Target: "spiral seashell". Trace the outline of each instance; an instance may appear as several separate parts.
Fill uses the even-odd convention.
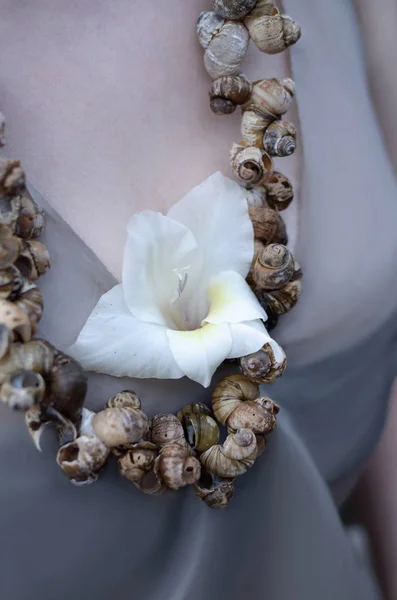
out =
[[[50,257],[47,248],[40,242],[34,240],[32,241],[24,241],[22,245],[21,252],[16,265],[21,272],[31,281],[35,281],[47,271],[50,267]]]
[[[250,97],[252,88],[251,84],[243,75],[234,75],[217,78],[213,83],[209,94],[210,98],[210,109],[216,114],[228,114],[233,113],[237,105],[244,104]]]
[[[220,477],[232,479],[245,473],[254,463],[257,456],[257,443],[255,435],[250,429],[240,429],[235,433],[228,435],[223,445],[214,445],[201,455],[200,460],[203,466],[209,471]]]
[[[247,110],[243,112],[241,124],[242,141],[244,145],[248,147],[253,146],[260,148],[263,146],[263,139],[266,128],[277,118],[269,114],[265,116],[253,110]]]
[[[200,477],[201,469],[199,461],[191,454],[187,447],[176,443],[168,443],[163,446],[155,462],[155,469],[166,486],[171,489],[178,489],[187,485],[194,484]]]
[[[45,392],[45,382],[41,375],[33,371],[27,370],[21,370],[11,374],[6,378],[1,387],[0,395],[0,399],[4,402],[11,408],[17,410],[27,410],[42,400]]]
[[[138,442],[144,438],[148,430],[148,418],[141,410],[123,407],[119,408],[108,408],[96,414],[92,422],[92,426],[95,433],[98,437],[108,448],[127,447]]]
[[[21,243],[18,237],[13,236],[12,232],[9,227],[4,225],[0,224],[0,270],[6,269],[12,267],[17,260],[21,250]]]
[[[0,148],[4,146],[5,144],[5,131],[6,123],[4,115],[0,111]]]
[[[15,302],[16,306],[24,311],[28,317],[31,325],[32,334],[34,335],[37,330],[37,325],[41,318],[43,310],[43,299],[42,294],[38,288],[33,285],[21,293]]]
[[[109,455],[109,450],[95,435],[84,434],[75,440],[64,445],[59,449],[56,460],[61,469],[74,485],[81,485],[89,484],[97,480],[100,471],[103,467]]]
[[[180,420],[174,415],[170,413],[158,414],[153,417],[150,422],[150,427],[149,438],[151,442],[160,447],[164,446],[165,444],[177,442],[182,445],[186,445],[186,441],[184,435],[184,431]]]
[[[251,188],[246,188],[242,186],[242,190],[247,201],[249,207],[261,207],[266,205],[266,191],[264,187],[260,186],[255,187]]]
[[[284,115],[290,109],[295,93],[295,85],[292,79],[288,78],[279,79],[277,78],[271,78],[258,81],[253,83],[251,96],[248,102],[243,107],[244,111],[250,110],[258,113],[263,116],[268,120],[268,124]]]
[[[17,305],[7,300],[0,299],[0,324],[6,327],[13,341],[19,341],[28,342],[32,336],[32,326],[28,315]],[[1,379],[1,369],[0,371],[0,381]],[[1,362],[0,364],[0,370],[1,368]]]
[[[285,371],[287,364],[287,360],[285,354],[281,357],[276,358],[273,350],[270,344],[266,343],[261,349],[256,352],[239,359],[239,365],[242,373],[251,380],[258,384],[272,383],[278,379]]]
[[[231,152],[231,164],[236,176],[244,183],[247,185],[253,185],[260,184],[272,170],[273,166],[271,158],[268,155],[258,148],[254,147],[245,147],[241,144],[234,143]]]
[[[191,405],[178,413],[178,417],[183,427],[185,437],[191,448],[199,452],[203,452],[213,445],[218,443],[220,432],[217,424],[210,414],[208,414],[209,410],[205,405]],[[203,410],[197,410],[196,406],[200,407],[203,406]]]
[[[276,156],[283,157],[292,155],[296,148],[296,127],[291,123],[278,120],[269,125],[264,134],[263,141],[263,145],[266,152],[271,156]]]
[[[248,31],[242,23],[231,21],[226,21],[221,24],[220,21],[203,13],[199,19],[198,25],[199,39],[201,44],[207,44],[208,37],[211,38],[205,50],[204,57],[204,64],[208,73],[214,80],[224,76],[239,75],[248,47],[249,41]]]
[[[202,468],[200,480],[194,485],[194,490],[197,496],[207,504],[211,508],[225,508],[234,495],[234,480],[232,479],[221,478],[210,472]]]
[[[265,245],[273,243],[281,243],[286,244],[288,240],[284,221],[277,211],[266,207],[249,207],[249,214],[254,230],[254,237],[259,240]]]
[[[13,194],[25,185],[25,176],[19,160],[13,160],[2,158],[0,158],[0,194],[7,196]]]
[[[38,237],[44,231],[44,219],[42,213],[33,200],[27,189],[24,187],[20,190],[14,190],[14,195],[1,197],[0,208],[0,223],[9,227],[13,234],[23,239],[30,239]]]
[[[252,273],[255,284],[259,289],[272,290],[279,289],[289,282],[293,276],[295,269],[295,265],[293,257],[290,251],[283,244],[270,244],[263,249],[258,255]]]
[[[200,45],[205,49],[207,49],[211,41],[216,34],[219,33],[225,22],[225,20],[214,12],[212,11],[203,11],[199,16],[197,23],[197,35]]]
[[[268,291],[269,290],[261,290],[257,291],[257,297],[260,303],[268,315],[271,314],[282,315],[289,311],[294,307],[298,300],[302,289],[302,282],[297,278],[296,280],[290,281],[280,289]]]
[[[267,194],[267,203],[269,207],[280,211],[286,209],[292,201],[294,196],[292,184],[286,176],[274,170],[269,176],[263,184]]]
[[[299,25],[288,16],[280,14],[276,8],[270,13],[270,3],[266,0],[259,0],[255,7],[250,14],[245,17],[244,23],[248,30],[252,40],[261,51],[268,54],[276,54],[283,51],[298,41],[301,35],[301,29]]]
[[[256,4],[257,0],[214,0],[214,6],[213,6],[215,13],[224,18],[224,19],[237,20],[241,19],[248,15]]]
[[[24,278],[20,271],[14,266],[11,266],[5,269],[0,270],[0,299],[9,300],[11,301],[16,299],[20,294],[25,282]]]
[[[141,409],[141,402],[138,396],[135,392],[128,390],[120,392],[115,396],[109,399],[106,404],[105,408],[126,408]]]
[[[235,409],[241,405],[244,401],[253,401],[259,397],[259,386],[243,375],[239,374],[234,374],[225,378],[217,384],[212,397],[212,406],[214,415],[217,421],[223,425],[227,424],[228,419]]]

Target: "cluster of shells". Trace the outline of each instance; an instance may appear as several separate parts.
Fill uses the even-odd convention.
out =
[[[214,0],[213,11],[203,12],[198,19],[197,28],[198,39],[205,51],[204,60],[205,68],[213,80],[209,94],[211,111],[219,115],[232,114],[239,105],[242,111],[241,130],[241,141],[233,144],[230,155],[232,169],[243,190],[249,205],[249,212],[254,229],[255,243],[254,259],[247,280],[268,315],[267,327],[271,329],[277,324],[279,316],[290,310],[297,302],[301,289],[301,269],[286,246],[288,241],[284,222],[279,213],[287,208],[293,200],[293,189],[291,183],[285,175],[273,169],[273,157],[288,157],[296,150],[296,129],[292,123],[282,120],[294,101],[295,83],[289,78],[280,79],[272,78],[251,83],[241,72],[250,39],[265,54],[275,54],[283,51],[299,40],[301,33],[300,26],[288,16],[279,13],[272,0]],[[252,360],[258,366],[258,356]],[[242,360],[246,368],[247,358]],[[261,351],[260,356],[267,354]]]

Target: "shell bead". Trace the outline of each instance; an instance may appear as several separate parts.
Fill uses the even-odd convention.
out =
[[[162,447],[167,444],[177,442],[183,445],[185,442],[184,432],[183,427],[178,417],[170,413],[160,414],[156,415],[151,419],[149,437],[151,442],[157,446]]]
[[[226,426],[229,417],[235,409],[241,405],[244,401],[256,400],[259,396],[259,386],[243,375],[239,374],[234,374],[223,379],[216,387],[213,393],[212,400],[212,404],[214,415],[217,421]]]
[[[263,145],[266,152],[271,156],[277,156],[281,157],[290,156],[296,150],[296,128],[292,123],[281,121],[274,121],[266,130],[263,139]]]
[[[213,36],[205,51],[204,58],[204,65],[209,75],[214,79],[225,76],[235,75],[239,74],[248,48],[249,38],[248,31],[242,23],[227,20]]]
[[[276,78],[266,79],[253,83],[251,96],[247,104],[242,108],[245,110],[252,110],[260,114],[269,119],[269,123],[285,114],[291,107],[295,92],[295,85],[292,79],[288,78],[280,79]]]
[[[199,461],[194,457],[186,447],[177,443],[168,443],[162,447],[160,453],[155,462],[155,469],[166,486],[171,489],[178,489],[182,487],[196,483],[200,477],[201,469]]]
[[[220,31],[226,20],[212,11],[205,11],[200,14],[197,23],[197,36],[200,44],[205,50],[209,45],[214,36]]]
[[[248,15],[255,5],[258,0],[214,0],[214,10],[217,14],[226,19],[234,20],[238,20],[243,18]]]
[[[261,349],[256,352],[239,359],[239,365],[242,373],[251,380],[259,384],[270,384],[277,380],[285,371],[287,364],[285,354],[281,362],[277,361],[272,348],[269,344],[265,344]]]
[[[243,112],[241,124],[242,142],[247,146],[254,146],[259,148],[263,148],[263,141],[265,129],[277,118],[269,114],[265,116],[254,110],[247,110]]]
[[[231,164],[234,171],[239,180],[247,185],[254,185],[262,183],[272,170],[273,166],[271,158],[259,148],[255,147],[246,147],[241,144],[234,144],[231,151]]]
[[[281,211],[286,209],[292,201],[294,196],[292,184],[286,176],[279,172],[273,171],[263,184],[267,194],[267,203],[269,207]]]
[[[251,84],[243,75],[233,75],[218,78],[213,83],[209,94],[210,98],[210,106],[212,111],[216,114],[229,114],[234,111],[237,105],[244,104],[250,97],[252,88]]]
[[[38,403],[43,399],[45,391],[45,383],[43,377],[38,373],[28,370],[21,370],[9,375],[0,388],[0,399],[7,404],[10,408],[18,410],[26,410]]]
[[[207,504],[210,508],[225,508],[234,495],[234,479],[221,478],[210,472],[202,468],[201,476],[198,482],[194,486],[194,490],[197,496]]]
[[[115,396],[109,399],[106,404],[106,408],[126,408],[141,409],[141,402],[139,398],[135,392],[127,390],[120,392]]]
[[[141,410],[124,407],[118,408],[108,408],[96,414],[92,422],[92,426],[95,433],[102,442],[109,448],[116,448],[120,446],[127,446],[138,442],[147,434],[148,428],[148,420],[145,414]]]
[[[298,279],[290,281],[280,289],[272,290],[261,290],[257,291],[257,297],[264,310],[268,313],[279,315],[284,314],[292,309],[298,301],[302,288],[302,284],[301,280]]]
[[[201,455],[200,460],[203,466],[209,471],[220,477],[231,479],[243,474],[253,465],[257,456],[257,443],[255,435],[250,429],[240,429],[235,433],[228,435],[223,445],[212,446],[211,448]]]
[[[251,39],[262,52],[269,54],[276,54],[285,50],[298,41],[301,35],[301,27],[292,19],[286,15],[279,14],[278,10],[274,9],[270,12],[269,2],[260,0],[250,14],[245,17],[244,22],[249,32]]]
[[[57,456],[57,463],[63,471],[75,485],[83,485],[92,483],[98,478],[98,474],[104,465],[109,455],[109,450],[96,436],[86,434],[79,437],[75,440],[64,445],[59,450]]]
[[[249,214],[254,230],[254,234],[255,238],[261,241],[265,245],[276,243],[286,244],[288,240],[284,221],[277,211],[266,207],[249,207]]]

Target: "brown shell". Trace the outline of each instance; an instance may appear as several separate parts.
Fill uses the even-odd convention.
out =
[[[260,289],[272,290],[281,288],[292,279],[295,271],[295,262],[292,254],[283,244],[270,244],[263,249],[257,256],[252,272],[252,275],[256,286]]]
[[[17,305],[7,300],[0,299],[0,324],[6,326],[13,340],[27,342],[32,338],[32,327],[28,315]],[[1,378],[1,370],[0,372],[0,380]]]
[[[215,445],[210,448],[200,456],[200,460],[203,466],[209,471],[221,477],[228,478],[234,478],[246,472],[254,463],[257,456],[257,443],[255,435],[250,429],[239,429],[236,433],[228,435],[223,445]]]
[[[5,269],[0,270],[0,299],[11,300],[15,300],[20,294],[25,282],[24,278],[20,271],[14,266],[11,266]]]
[[[284,157],[292,155],[296,148],[296,135],[297,135],[295,126],[291,122],[277,120],[270,124],[264,133],[263,144],[265,151],[271,156],[275,156]]]
[[[259,386],[243,375],[239,374],[234,374],[225,378],[218,383],[213,393],[212,400],[213,413],[217,421],[226,426],[229,417],[237,407],[241,405],[244,401],[254,400],[259,397]]]
[[[277,380],[284,372],[287,365],[285,354],[282,362],[278,362],[276,359],[271,345],[267,343],[258,351],[239,359],[239,365],[243,374],[256,383],[261,384],[267,383],[270,384]]]
[[[17,262],[17,266],[21,271],[30,281],[34,281],[44,274],[50,267],[50,257],[47,248],[40,242],[34,240],[30,241],[27,240],[23,242],[21,252]]]
[[[15,195],[0,197],[0,223],[9,227],[13,234],[23,239],[29,239],[38,237],[44,231],[44,218],[42,213],[33,200],[30,194],[26,188],[22,187],[21,189],[14,190]]]
[[[302,285],[302,281],[298,279],[296,280],[290,281],[280,289],[268,291],[269,290],[260,290],[256,292],[258,300],[266,312],[279,315],[284,314],[293,308],[297,302],[301,293]]]
[[[188,413],[183,416],[182,423],[184,429],[185,437],[192,449],[196,450],[198,452],[203,452],[212,446],[218,443],[220,434],[219,427],[213,418],[207,414],[202,414]]]
[[[153,469],[155,460],[158,454],[158,450],[156,446],[149,442],[140,442],[142,443],[135,444],[123,455],[118,459],[118,464],[121,475],[133,482],[139,482],[143,475]]]
[[[94,435],[82,435],[75,440],[62,446],[59,450],[57,456],[57,463],[65,474],[74,484],[79,485],[89,484],[93,482],[98,478],[98,474],[104,465],[109,455],[109,451],[103,443]]]
[[[25,177],[19,160],[0,158],[0,194],[5,195],[12,195],[22,188],[25,184]]]
[[[160,414],[154,416],[150,421],[150,426],[149,437],[150,441],[160,447],[171,442],[178,442],[182,444],[186,443],[184,435],[184,431],[182,425],[177,416],[170,413]]]
[[[20,253],[21,249],[21,241],[15,236],[13,236],[11,229],[5,225],[0,224],[0,269],[6,269],[12,266],[16,261]]]
[[[253,146],[262,149],[263,147],[263,140],[266,129],[277,117],[269,113],[264,115],[255,110],[245,110],[242,115],[241,126],[242,141],[245,146],[249,147]]]
[[[248,79],[241,75],[232,75],[218,78],[213,83],[209,94],[210,98],[210,105],[212,110],[217,114],[229,114],[234,111],[236,106],[247,102],[251,94],[252,86]]]
[[[245,17],[253,8],[258,0],[214,0],[213,8],[215,13],[216,13],[225,19],[235,20],[239,20]]]
[[[249,207],[249,214],[254,230],[254,237],[261,241],[265,245],[275,243],[286,244],[288,240],[284,221],[277,211],[266,207]]]
[[[272,13],[268,14],[269,11],[263,11],[263,3],[269,8],[267,0],[259,0],[256,6],[249,15],[247,15],[244,21],[252,40],[261,51],[268,54],[276,54],[285,50],[299,40],[301,35],[301,29],[299,25],[288,16],[279,14],[277,9],[274,9]]]
[[[200,477],[201,469],[199,461],[194,457],[186,447],[177,443],[168,443],[162,447],[160,453],[155,462],[155,469],[166,486],[171,489],[178,489],[187,485],[194,484]]]
[[[15,302],[16,306],[23,310],[29,318],[32,330],[32,335],[36,334],[38,322],[40,321],[43,311],[43,297],[41,291],[37,287],[33,286],[28,289],[20,294],[18,298]]]
[[[288,78],[279,79],[274,78],[257,81],[253,83],[251,96],[247,104],[243,106],[243,110],[251,110],[260,114],[267,118],[270,122],[280,117],[288,111],[292,104],[295,91],[295,85],[292,79]]]
[[[279,172],[273,171],[263,184],[267,194],[267,202],[270,208],[280,210],[285,210],[291,203],[294,197],[292,184],[286,176]]]
[[[38,403],[43,399],[45,392],[45,383],[43,377],[39,374],[33,371],[27,370],[22,370],[9,374],[1,386],[0,391],[0,399],[4,402],[11,408],[17,410],[26,410]]]
[[[211,508],[225,508],[234,495],[234,479],[221,478],[210,472],[202,468],[200,480],[194,485],[194,490],[197,496],[207,504]]]
[[[246,185],[256,185],[262,183],[273,169],[273,164],[270,157],[258,147],[246,147],[242,144],[238,144],[234,143],[231,152],[231,164],[237,178]]]
[[[248,401],[241,404],[231,415],[228,420],[228,429],[229,433],[233,433],[242,428],[251,430],[256,434],[266,435],[271,432],[274,427],[275,421],[275,417],[255,401]]]
[[[141,402],[138,396],[135,392],[128,390],[120,392],[116,395],[108,400],[106,404],[105,408],[128,408],[141,409]]]
[[[146,436],[148,429],[148,419],[144,413],[138,409],[134,409],[123,407],[118,408],[108,408],[96,414],[92,422],[92,426],[96,434],[109,449],[116,448],[120,446],[127,447],[140,441]]]

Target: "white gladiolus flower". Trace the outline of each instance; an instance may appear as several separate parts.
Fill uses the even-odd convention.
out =
[[[266,342],[271,344],[277,361],[282,362],[285,354],[280,347],[268,334],[262,322],[268,318],[245,280],[253,257],[253,231],[245,198],[239,185],[216,172],[189,193],[169,211],[167,216],[151,211],[145,211],[133,216],[128,225],[128,237],[125,249],[122,277],[122,282],[101,297],[69,353],[87,369],[116,376],[165,379],[187,377],[208,388],[215,370],[225,359],[241,357],[259,350]]]

